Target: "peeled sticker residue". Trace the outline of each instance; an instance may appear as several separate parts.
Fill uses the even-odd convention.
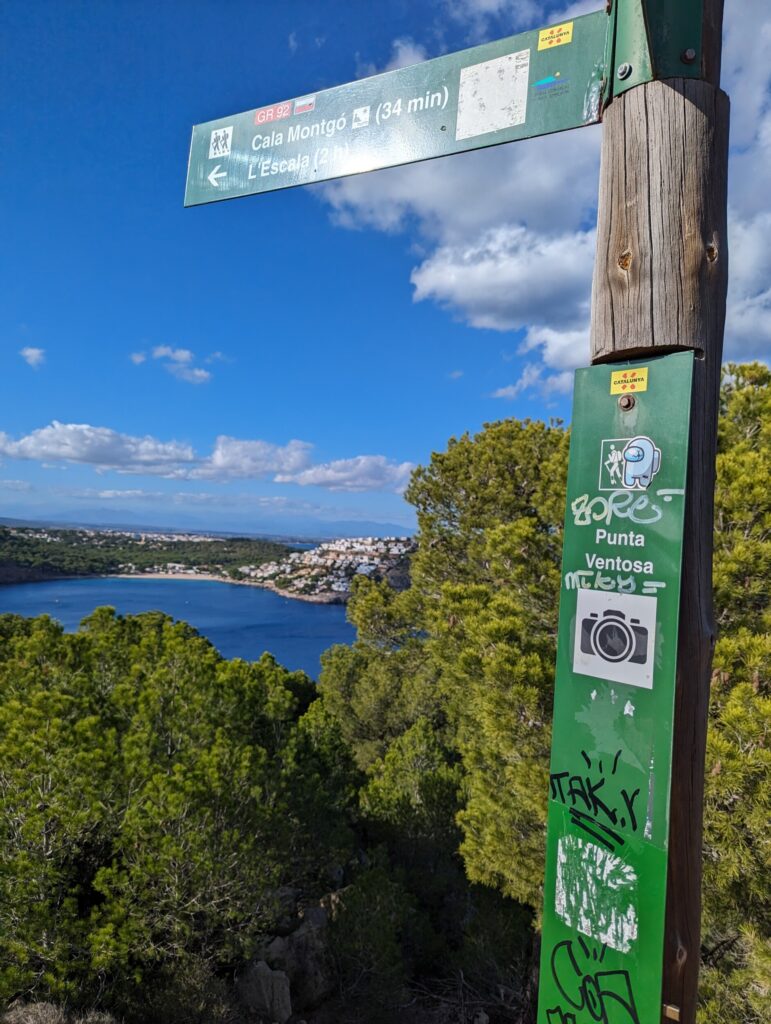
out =
[[[524,124],[526,120],[530,57],[531,52],[527,49],[464,68],[460,71],[460,78],[456,132],[456,140],[471,138]]]
[[[638,934],[637,908],[637,875],[633,868],[616,855],[576,836],[567,835],[560,838],[558,846],[555,900],[555,912],[567,926],[622,953],[628,953]]]

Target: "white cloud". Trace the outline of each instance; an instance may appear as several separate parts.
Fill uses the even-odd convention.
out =
[[[129,358],[134,365],[139,365],[143,364],[147,360],[147,356],[145,352],[135,352],[130,354]]]
[[[543,0],[446,0],[447,10],[453,19],[467,26],[475,36],[486,35],[493,26],[496,19],[511,32],[522,31],[554,24],[600,10],[602,0],[577,0],[562,8],[545,13]]]
[[[323,184],[316,192],[331,206],[333,222],[348,229],[372,228],[391,233],[409,230],[422,260],[411,273],[415,299],[438,302],[475,327],[524,333],[522,351],[541,355],[537,388],[550,391],[570,390],[571,369],[588,361],[588,325],[599,173],[600,127],[593,127]],[[768,0],[746,0],[741,4],[726,5],[723,86],[732,98],[730,189],[730,288],[725,351],[728,359],[769,358],[771,347],[771,249],[767,244],[771,213],[767,169],[771,162],[771,13]],[[446,0],[446,10],[473,33],[500,32],[503,23],[514,32],[575,17],[601,7],[597,0],[579,0],[547,14],[536,0]],[[396,59],[404,40],[395,41],[392,59]],[[527,389],[521,379],[505,388]]]
[[[574,329],[556,329],[544,326],[530,327],[520,348],[520,352],[530,352],[539,349],[545,366],[554,369],[574,369],[587,364],[590,356],[589,345],[589,322],[587,316],[585,326]]]
[[[229,513],[230,529],[245,529],[252,533],[259,528],[264,516],[269,515],[279,517],[270,524],[271,531],[279,528],[288,532],[294,522],[298,528],[311,515],[318,525],[323,522],[338,524],[340,520],[350,521],[365,520],[368,524],[372,519],[371,511],[353,506],[330,505],[282,495],[266,495],[229,491],[163,491],[136,489],[124,490],[110,490],[55,488],[47,491],[47,501],[73,503],[113,502],[140,510],[144,507],[153,507],[153,515],[159,507],[177,510],[185,513],[194,508],[203,508],[210,512]],[[409,509],[405,505],[403,510],[388,511],[388,518],[395,523],[402,523],[411,529],[413,524]]]
[[[464,376],[464,370],[455,370],[448,374],[449,378],[453,380],[458,380]]]
[[[406,487],[415,465],[408,462],[397,464],[380,455],[374,455],[338,460],[310,467],[299,472],[291,473],[279,473],[276,477],[276,482],[293,482],[304,486],[311,485],[320,486],[332,491],[358,492],[363,491],[393,491],[400,494]]]
[[[169,372],[178,379],[195,384],[201,384],[209,381],[212,375],[210,371],[200,368],[187,366],[183,364],[171,363],[166,367]]]
[[[769,191],[765,184],[766,174],[758,169],[767,169],[771,161],[771,111],[767,110],[755,124],[755,135],[744,147],[736,148],[731,154],[729,181],[729,203],[733,216],[747,219],[767,211],[769,207]],[[767,88],[767,93],[771,96],[771,84]],[[734,108],[732,103],[732,118]]]
[[[161,442],[149,436],[137,437],[120,433],[111,429],[83,424],[64,424],[54,420],[49,426],[38,429],[15,441],[0,431],[0,454],[14,458],[52,463],[78,463],[91,465],[100,470],[114,469],[121,472],[164,473],[195,460],[195,455],[191,446],[174,441]]]
[[[722,84],[731,97],[731,146],[740,150],[753,144],[757,137],[758,127],[768,113],[771,102],[771,69],[767,56],[771,48],[771,11],[767,0],[743,0],[740,4],[726,4],[724,27],[724,42],[722,68]],[[759,181],[757,187],[767,193],[767,188],[763,189]]]
[[[150,492],[140,489],[129,489],[125,490],[108,489],[96,491],[95,496],[103,500],[116,500],[135,499],[139,498],[144,499],[152,498],[158,496],[160,492]],[[93,496],[93,492],[88,492],[89,497]]]
[[[512,400],[519,396],[522,392],[533,387],[541,381],[541,368],[535,364],[527,364],[516,383],[498,388],[493,392],[491,397],[502,399]]]
[[[212,376],[210,371],[194,366],[195,355],[191,350],[183,348],[176,348],[166,345],[153,347],[151,355],[156,360],[161,360],[164,367],[172,376],[187,383],[200,384],[208,382]],[[222,353],[216,352],[207,361],[222,357]]]
[[[21,356],[29,366],[36,369],[45,362],[45,350],[41,348],[27,346],[22,348],[19,352]]]
[[[334,223],[347,228],[373,227],[384,232],[398,232],[416,220],[419,233],[429,243],[455,243],[473,241],[481,232],[503,224],[526,224],[532,231],[559,233],[584,227],[596,209],[599,170],[600,128],[590,126],[571,133],[564,133],[343,179],[320,186],[316,192],[332,205]]]
[[[289,35],[287,41],[288,48],[290,53],[294,54],[298,48],[298,44],[297,33],[293,30]]]
[[[191,445],[176,441],[162,441],[148,435],[141,437],[121,433],[109,428],[54,421],[48,426],[15,440],[0,431],[0,454],[9,458],[38,461],[51,468],[63,468],[70,464],[90,465],[98,472],[113,471],[122,474],[158,476],[170,479],[205,480],[222,483],[242,479],[271,479],[278,483],[311,484],[336,491],[403,490],[414,466],[406,462],[398,464],[381,455],[363,455],[314,466],[311,457],[313,446],[305,441],[291,440],[283,446],[262,440],[238,439],[223,435],[216,438],[211,455],[198,454]],[[108,489],[97,493],[101,498],[136,496],[143,492]]]
[[[194,358],[193,354],[190,350],[181,348],[175,349],[167,345],[153,347],[152,353],[153,359],[167,359],[175,363],[184,364],[189,364]]]
[[[449,14],[453,19],[466,25],[474,36],[480,36],[486,32],[492,19],[505,17],[506,23],[512,32],[531,28],[543,22],[542,4],[535,0],[446,0],[446,7]]]
[[[768,168],[771,161],[771,67],[767,57],[771,44],[771,8],[766,0],[746,0],[740,5],[726,5],[723,59],[723,86],[731,97],[731,155],[729,173],[729,287],[725,347],[726,357],[736,361],[756,358],[768,361],[771,354],[771,253],[768,246],[768,234],[771,227],[771,202],[768,184]]]
[[[738,218],[732,219],[729,231],[730,268],[725,350],[727,358],[737,361],[753,359],[768,359],[771,352],[771,252],[768,245],[768,238],[771,231],[771,210],[746,221]]]
[[[12,479],[6,479],[4,480],[0,480],[0,491],[23,492],[21,493],[33,491],[33,485],[27,481]]]
[[[395,71],[399,68],[409,68],[416,63],[420,63],[425,60],[428,55],[424,47],[416,43],[414,39],[406,38],[402,39],[394,39],[391,48],[391,55],[386,66],[380,71]],[[377,70],[373,69],[370,74],[375,75]]]
[[[412,38],[397,38],[392,45],[392,54],[390,59],[383,70],[390,71],[420,63],[427,59],[426,48],[416,43]]]
[[[555,394],[568,394],[572,390],[573,382],[573,373],[568,370],[550,374],[544,374],[543,366],[527,363],[524,368],[519,378],[514,384],[502,387],[493,392],[490,397],[511,400],[528,391],[535,391],[545,397]]]
[[[203,464],[189,475],[194,478],[224,480],[247,478],[257,478],[278,473],[294,473],[310,465],[311,444],[298,440],[291,440],[285,446],[277,445],[261,440],[241,440],[223,435],[217,437],[212,454]]]
[[[431,299],[457,310],[472,326],[502,331],[519,329],[546,321],[564,329],[587,319],[595,241],[593,231],[578,232],[552,237],[536,234],[518,224],[485,231],[473,244],[441,246],[412,273],[416,301]]]
[[[549,375],[544,378],[541,386],[541,390],[544,395],[555,394],[568,394],[572,391],[574,379],[574,375],[572,371],[561,371],[561,372]]]
[[[356,74],[358,78],[363,78],[424,62],[427,58],[427,53],[424,47],[408,37],[394,39],[392,46],[391,56],[385,65],[380,67],[373,63],[360,61],[357,54]]]

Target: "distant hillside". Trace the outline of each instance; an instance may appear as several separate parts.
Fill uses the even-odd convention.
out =
[[[173,563],[184,568],[229,575],[244,563],[258,565],[285,557],[294,549],[289,546],[271,541],[235,537],[231,538],[183,534],[50,528],[9,527],[0,529],[0,583],[39,581],[70,576],[108,575],[126,571],[147,571]]]
[[[209,521],[185,514],[167,522],[145,522],[131,510],[94,507],[65,512],[52,512],[47,516],[38,518],[31,516],[0,517],[0,527],[54,528],[59,529],[157,533],[192,534],[219,537],[241,537],[270,540],[291,545],[296,540],[301,542],[318,541],[364,536],[380,537],[410,535],[414,534],[414,527],[387,522],[363,520],[338,520],[330,521],[318,518],[303,518],[297,521],[285,518],[255,522],[225,522],[217,529],[213,529]]]

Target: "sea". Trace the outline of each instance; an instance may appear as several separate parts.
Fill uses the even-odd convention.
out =
[[[80,622],[99,606],[111,606],[120,614],[134,614],[155,610],[192,625],[215,646],[224,657],[257,660],[266,650],[289,670],[303,670],[314,679],[318,678],[321,653],[334,644],[351,644],[356,632],[347,621],[345,606],[317,604],[286,598],[261,588],[202,580],[176,580],[101,578],[86,578],[0,586],[0,614],[8,612],[30,617],[47,614],[59,621],[67,632],[75,632]]]

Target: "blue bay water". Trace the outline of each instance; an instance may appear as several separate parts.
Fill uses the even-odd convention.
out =
[[[136,614],[154,609],[191,624],[227,658],[257,659],[268,650],[282,664],[292,670],[302,669],[314,678],[318,677],[321,653],[335,643],[352,643],[356,631],[346,622],[344,606],[315,604],[284,598],[261,588],[200,580],[176,580],[89,578],[0,586],[0,614],[9,612],[27,616],[47,614],[61,622],[66,631],[75,631],[82,619],[99,606],[113,606],[119,614]]]

